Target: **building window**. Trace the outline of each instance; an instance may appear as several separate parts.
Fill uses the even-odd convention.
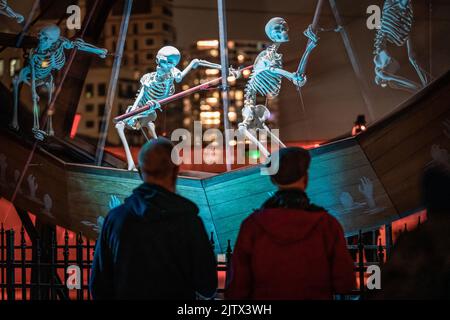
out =
[[[172,11],[168,8],[164,6],[163,9],[163,14],[167,16],[172,17],[173,15]]]
[[[90,98],[94,96],[94,88],[93,84],[86,84],[85,89],[85,96],[86,98]]]
[[[0,77],[3,77],[4,73],[4,60],[2,59],[0,59]]]
[[[134,64],[137,65],[139,64],[139,56],[140,55],[136,54],[134,56]]]
[[[133,32],[134,34],[138,34],[138,24],[133,24]]]
[[[165,23],[164,22],[162,26],[164,31],[170,31],[171,30],[171,26],[169,24]]]
[[[85,126],[86,124],[86,128],[94,128],[94,126],[95,122],[90,120],[88,121],[86,121]]]
[[[92,112],[94,109],[94,105],[90,104],[86,104],[88,105],[85,105],[85,111],[88,112]]]
[[[105,113],[105,104],[99,104],[98,107],[98,117],[103,117]]]
[[[134,50],[138,50],[139,48],[138,41],[136,38],[134,41]]]
[[[111,30],[112,35],[115,36],[116,34],[116,25],[112,25]]]
[[[16,71],[20,69],[20,60],[15,58],[11,59],[10,60],[10,68],[9,72],[11,77],[13,77],[15,75]]]
[[[169,45],[170,43],[171,42],[167,39],[164,39],[163,43],[165,44],[163,45]]]
[[[153,60],[154,59],[154,55],[150,53],[149,52],[146,56],[147,60]]]
[[[151,46],[154,45],[154,39],[152,38],[147,38],[146,40],[146,44],[147,46]]]
[[[154,28],[154,24],[152,22],[148,22],[145,24],[145,28],[149,30]]]
[[[106,94],[106,85],[105,83],[102,83],[98,84],[98,95],[102,97],[104,97]]]

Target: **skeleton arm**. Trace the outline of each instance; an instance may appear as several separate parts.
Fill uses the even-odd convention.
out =
[[[18,23],[22,23],[24,19],[24,18],[22,15],[15,12],[9,7],[6,1],[7,0],[0,0],[0,14],[2,14],[8,17],[16,19]]]
[[[182,80],[192,69],[196,69],[199,66],[214,69],[221,69],[221,65],[220,64],[212,63],[208,61],[205,60],[193,59],[188,65],[185,69],[176,75],[175,79],[178,83],[182,81]],[[240,76],[240,72],[230,67],[229,70],[230,74],[237,78],[241,77]]]
[[[73,41],[66,39],[64,44],[66,49],[70,49],[77,48],[78,50],[86,52],[95,54],[101,57],[101,58],[105,58],[107,53],[107,49],[101,48],[99,48],[91,44],[87,43],[83,40],[80,38],[78,38]]]
[[[301,87],[302,86],[306,83],[306,76],[302,74],[299,74],[295,72],[290,72],[283,69],[274,67],[270,67],[269,70],[274,73],[282,76],[286,78],[292,82],[297,86]]]

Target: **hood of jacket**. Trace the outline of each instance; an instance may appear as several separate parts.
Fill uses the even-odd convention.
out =
[[[125,206],[129,206],[136,215],[152,220],[158,220],[171,218],[175,218],[179,216],[188,214],[197,215],[199,211],[198,207],[191,201],[155,184],[143,183],[133,191],[132,195],[125,200]]]
[[[274,196],[267,200],[263,205],[261,209],[251,216],[254,221],[274,242],[282,244],[287,244],[303,240],[309,236],[317,227],[321,221],[325,219],[328,214],[323,208],[311,204],[306,194],[300,190],[286,190],[276,192]]]

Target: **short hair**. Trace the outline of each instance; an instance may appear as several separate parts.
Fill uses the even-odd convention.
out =
[[[291,184],[303,178],[307,174],[311,160],[311,157],[308,151],[302,148],[298,147],[289,147],[283,148],[272,154],[271,162],[276,160],[279,164],[277,165],[278,169],[271,177],[272,182],[277,185],[286,185]]]
[[[450,217],[450,169],[447,165],[441,164],[433,164],[425,169],[422,179],[422,192],[424,204],[430,216],[438,214],[448,214]]]
[[[138,158],[139,167],[141,171],[147,175],[158,179],[165,178],[173,174],[174,169],[178,166],[172,161],[172,151],[174,147],[171,141],[163,137],[159,137],[155,139],[152,139],[144,144],[139,153]]]

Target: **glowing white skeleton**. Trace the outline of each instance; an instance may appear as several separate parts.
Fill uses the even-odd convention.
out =
[[[0,14],[2,14],[6,16],[17,20],[18,23],[22,23],[24,21],[24,17],[21,14],[17,13],[9,7],[7,1],[5,0],[0,0]]]
[[[273,44],[259,54],[255,61],[252,73],[245,89],[245,97],[244,108],[242,109],[243,121],[239,125],[239,131],[247,136],[253,143],[257,144],[266,157],[270,156],[269,152],[256,137],[248,130],[266,130],[270,137],[285,148],[285,146],[269,129],[265,122],[270,116],[270,112],[265,105],[256,105],[256,100],[257,94],[270,98],[276,97],[280,92],[282,77],[284,77],[291,81],[298,87],[302,87],[306,82],[306,77],[305,73],[308,57],[317,44],[318,38],[310,26],[305,30],[304,35],[310,40],[300,62],[298,70],[292,73],[282,69],[282,54],[277,52],[280,44],[289,41],[288,32],[288,26],[284,18],[273,18],[266,24],[265,29],[266,34],[273,43]]]
[[[384,3],[380,29],[377,32],[375,40],[374,60],[375,68],[375,83],[383,87],[388,87],[399,89],[405,89],[411,91],[416,91],[428,83],[427,77],[424,71],[417,63],[412,47],[410,36],[413,20],[413,12],[411,0],[386,0]],[[399,63],[388,53],[387,48],[389,42],[398,46],[404,46],[406,43],[409,61],[414,68],[420,79],[421,85],[395,74],[399,68]]]
[[[52,120],[52,115],[49,111],[46,132],[39,129],[39,118],[40,114],[39,103],[39,97],[37,93],[37,88],[43,86],[47,89],[49,103],[51,100],[54,87],[54,81],[52,72],[61,70],[65,64],[66,60],[64,50],[77,48],[79,50],[95,54],[103,58],[106,58],[107,50],[98,48],[85,42],[81,39],[77,39],[73,41],[60,37],[60,29],[55,25],[49,25],[40,30],[38,48],[31,50],[27,64],[21,69],[18,75],[13,80],[14,104],[14,111],[11,126],[14,130],[19,130],[18,117],[18,108],[20,85],[23,83],[30,85],[31,89],[33,105],[33,116],[34,122],[33,127],[33,131],[37,139],[42,139],[46,135],[53,135]]]
[[[179,83],[191,70],[200,66],[209,68],[220,69],[220,65],[203,60],[193,59],[186,68],[182,71],[176,68],[181,58],[180,52],[175,47],[169,46],[165,46],[158,51],[156,58],[157,67],[155,72],[148,73],[143,76],[140,81],[141,85],[136,99],[133,105],[128,107],[127,113],[149,104],[153,106],[149,110],[119,122],[115,126],[125,150],[128,166],[128,170],[134,170],[135,166],[125,134],[125,128],[133,130],[142,130],[146,126],[152,138],[157,138],[154,121],[157,119],[156,110],[161,108],[157,100],[160,100],[172,95],[175,91],[175,82]],[[230,68],[230,72],[235,76],[239,75],[234,70]]]

